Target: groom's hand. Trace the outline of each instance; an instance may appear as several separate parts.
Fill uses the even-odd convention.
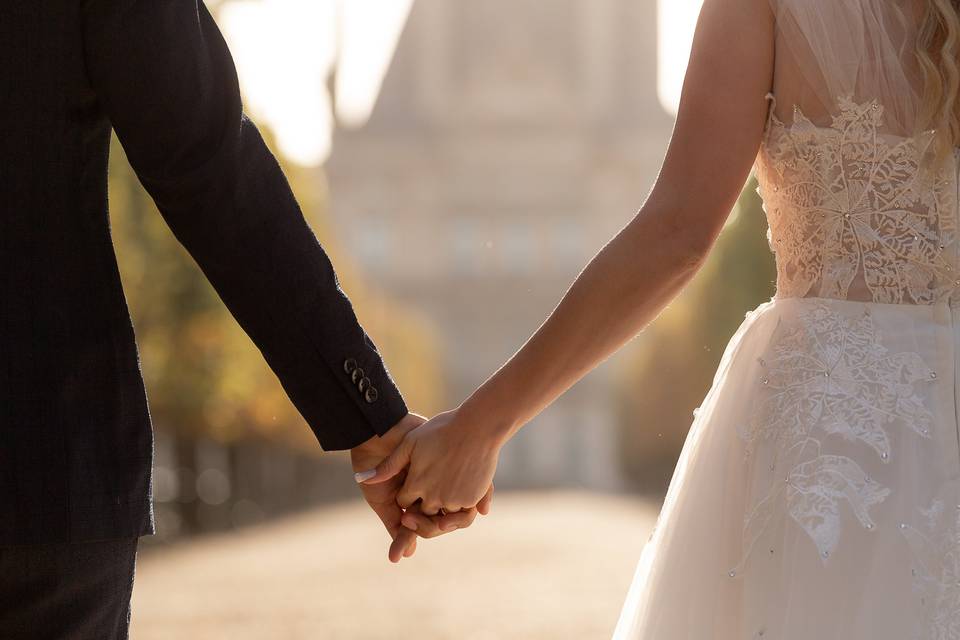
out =
[[[402,485],[401,481],[377,486],[359,485],[365,500],[382,521],[393,541],[390,547],[389,556],[390,561],[396,563],[403,557],[411,557],[416,549],[416,534],[402,526],[401,521],[404,512],[397,504],[396,495]],[[408,432],[424,423],[426,418],[410,413],[403,418],[383,436],[376,436],[350,450],[352,466],[355,473],[373,468],[392,453]]]
[[[449,523],[420,515],[419,505],[413,505],[404,512],[396,500],[405,480],[405,472],[401,471],[390,480],[376,484],[359,484],[364,498],[383,523],[393,540],[389,552],[390,561],[396,563],[404,557],[411,557],[416,549],[417,537],[432,538],[452,530]],[[406,416],[383,436],[376,436],[351,450],[352,467],[355,472],[362,472],[374,469],[393,453],[409,432],[426,422],[424,417],[411,413]],[[448,515],[447,520],[456,517],[456,528],[465,528],[471,525],[477,513],[473,510]],[[405,514],[410,528],[404,526],[401,520]]]

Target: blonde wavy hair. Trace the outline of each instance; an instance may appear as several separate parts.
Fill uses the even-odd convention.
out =
[[[921,28],[918,34],[916,54],[924,77],[924,98],[920,113],[924,128],[937,130],[937,156],[942,157],[950,153],[954,147],[960,146],[960,0],[925,0],[926,8]]]

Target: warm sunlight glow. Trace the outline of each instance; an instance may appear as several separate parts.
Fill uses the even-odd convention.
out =
[[[337,96],[336,113],[340,124],[353,127],[362,126],[370,116],[412,5],[413,0],[344,0],[341,5],[342,27],[344,36],[342,41],[336,90]]]
[[[339,23],[340,58],[337,85],[338,103],[335,110],[340,121],[349,126],[361,126],[369,117],[413,0],[260,0],[255,2],[226,2],[218,13],[218,19],[236,62],[247,111],[275,133],[280,152],[293,161],[306,166],[315,166],[325,161],[330,151],[333,111],[327,91],[327,79],[336,56]]]
[[[678,110],[684,75],[688,62],[697,18],[702,4],[702,0],[658,0],[658,96],[663,107],[675,116]]]

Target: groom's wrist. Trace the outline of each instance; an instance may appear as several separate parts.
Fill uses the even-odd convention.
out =
[[[412,413],[408,413],[393,425],[382,435],[376,435],[350,449],[351,458],[355,471],[368,469],[371,460],[384,458],[390,454],[409,432],[422,424],[425,420],[422,416]],[[380,463],[378,459],[374,464]]]

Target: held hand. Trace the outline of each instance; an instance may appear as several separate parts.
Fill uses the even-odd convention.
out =
[[[462,510],[469,512],[474,509],[483,514],[488,514],[493,491],[492,481],[496,470],[501,443],[480,425],[466,418],[459,409],[438,415],[414,431],[407,432],[401,444],[382,462],[377,466],[375,475],[363,481],[366,486],[395,486],[398,477],[405,477],[397,498],[398,505],[406,510],[418,504],[423,515],[434,516],[443,509],[449,514],[440,518],[406,517],[405,522],[416,523],[421,534],[420,525],[435,521],[443,530],[451,530],[457,523],[454,517],[462,517]]]
[[[360,485],[361,491],[367,503],[382,521],[393,541],[390,547],[389,556],[390,561],[396,563],[403,557],[411,557],[416,549],[416,534],[402,526],[401,519],[403,512],[397,504],[397,493],[402,486],[403,478],[401,474],[392,482],[375,485]],[[351,460],[354,472],[366,470],[380,463],[392,453],[401,442],[407,433],[424,423],[427,419],[412,413],[406,416],[383,436],[376,436],[351,450]]]
[[[410,557],[415,553],[418,537],[432,538],[457,528],[469,527],[476,515],[476,510],[449,515],[446,519],[428,518],[420,513],[419,505],[413,505],[405,513],[398,505],[398,493],[403,484],[405,473],[399,473],[390,481],[370,485],[360,484],[361,492],[371,508],[380,518],[393,540],[389,550],[389,561],[396,563],[404,557]],[[400,444],[406,435],[424,423],[427,419],[415,414],[408,414],[382,437],[377,436],[351,450],[351,461],[355,472],[370,470],[383,462]],[[451,527],[444,531],[441,526]]]
[[[473,522],[478,514],[487,515],[490,510],[495,485],[491,484],[487,493],[476,507],[455,512],[427,516],[420,511],[420,501],[416,502],[404,512],[401,521],[404,527],[417,532],[420,537],[431,538],[460,529],[469,527]]]

